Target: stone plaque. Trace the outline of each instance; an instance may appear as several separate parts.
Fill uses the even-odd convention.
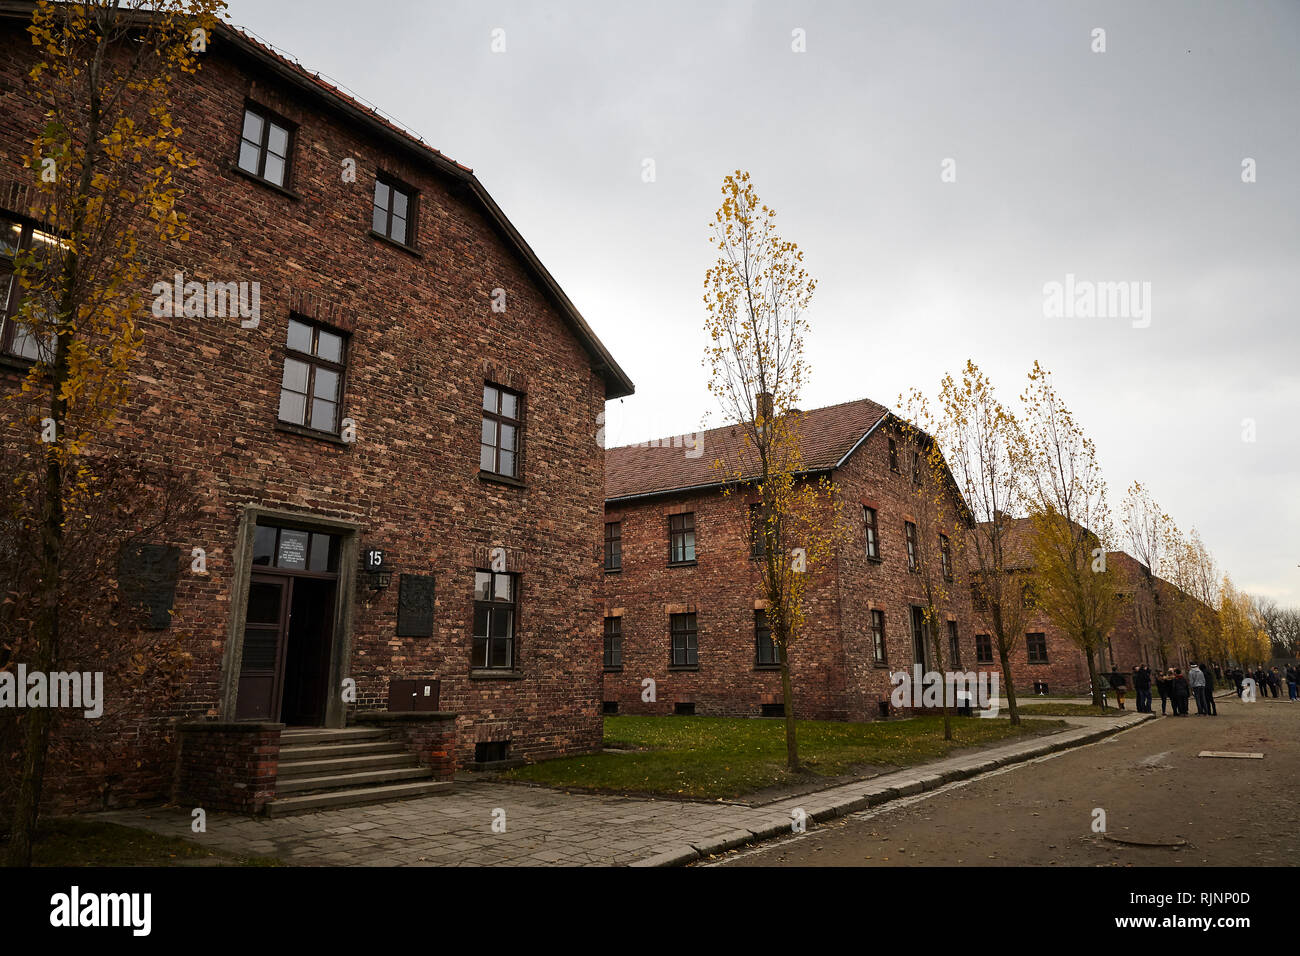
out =
[[[161,630],[170,627],[176,585],[179,573],[180,548],[173,546],[145,544],[124,547],[119,556],[118,577],[123,600],[126,606],[143,609],[145,619],[142,625],[151,630]]]

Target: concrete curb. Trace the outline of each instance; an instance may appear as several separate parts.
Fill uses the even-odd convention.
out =
[[[902,798],[933,790],[956,781],[970,779],[1003,767],[1030,761],[1051,754],[1087,745],[1129,729],[1157,716],[1134,712],[1135,719],[1124,719],[1121,726],[1105,726],[1094,729],[1079,727],[1059,733],[1067,739],[1049,739],[1029,745],[1016,745],[1001,752],[995,749],[986,755],[971,755],[951,759],[952,766],[944,767],[942,761],[927,766],[904,769],[875,779],[846,784],[799,798],[808,821],[815,825]],[[650,857],[627,864],[633,867],[667,867],[684,866],[716,854],[744,846],[754,846],[792,833],[788,815],[759,825],[736,829],[670,846]],[[857,794],[836,795],[836,790],[857,789]]]

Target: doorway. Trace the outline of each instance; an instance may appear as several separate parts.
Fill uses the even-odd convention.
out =
[[[337,594],[338,538],[331,534],[292,528],[259,525],[256,529],[239,672],[236,719],[276,721],[291,726],[319,727],[325,725]]]

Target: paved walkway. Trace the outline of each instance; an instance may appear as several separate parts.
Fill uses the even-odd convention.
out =
[[[739,846],[791,833],[798,818],[807,826],[993,769],[1094,740],[1142,721],[1147,716],[1134,713],[1118,718],[1066,718],[1071,727],[1057,734],[1023,740],[755,807],[562,792],[532,786],[485,781],[464,783],[448,794],[413,800],[270,819],[209,813],[206,833],[192,834],[190,810],[179,808],[134,809],[97,814],[96,818],[189,839],[240,855],[273,856],[295,865],[388,866],[618,866],[676,866]],[[504,818],[504,832],[494,832],[494,822]]]

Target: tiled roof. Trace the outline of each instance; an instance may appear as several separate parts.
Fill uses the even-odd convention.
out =
[[[606,450],[606,499],[659,493],[720,484],[722,475],[715,464],[719,459],[728,465],[728,472],[740,459],[745,440],[739,426],[728,425],[700,433],[698,447],[693,436],[683,440],[681,436]],[[870,400],[861,400],[800,412],[799,433],[804,469],[811,472],[827,470],[836,466],[870,430],[889,414],[888,409]]]

